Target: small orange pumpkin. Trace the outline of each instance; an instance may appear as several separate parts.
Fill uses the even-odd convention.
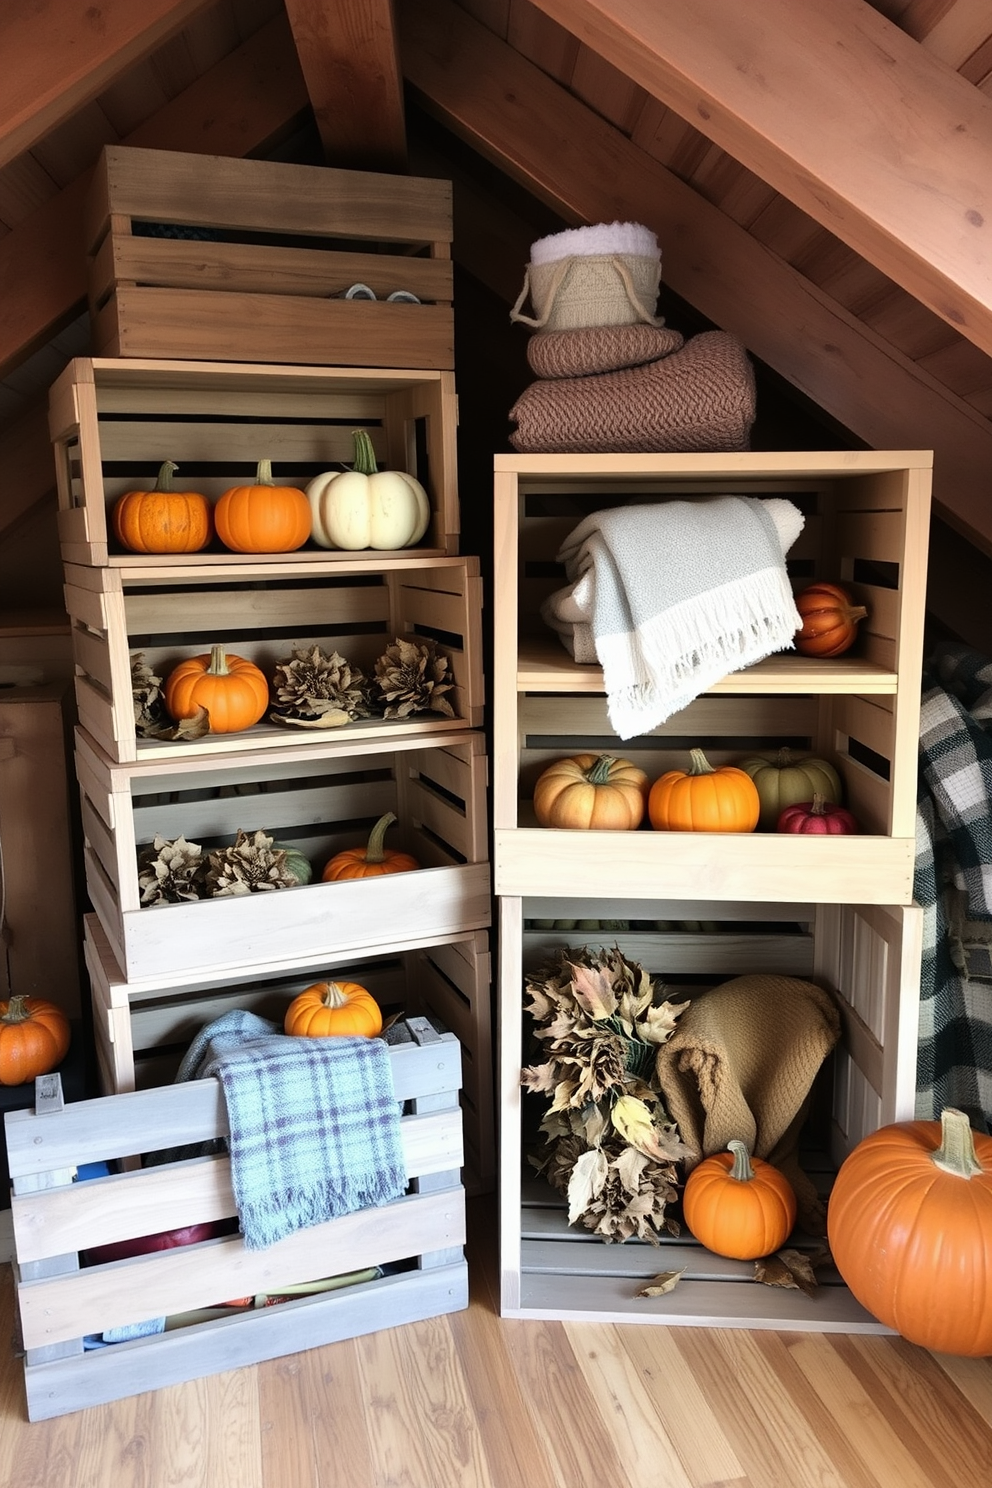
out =
[[[216,507],[214,517],[217,533],[222,543],[233,551],[246,553],[293,552],[307,541],[311,533],[311,509],[305,493],[297,487],[277,485],[272,478],[270,459],[258,462],[255,484],[231,487],[221,495]]]
[[[287,1009],[284,1020],[285,1034],[304,1037],[355,1036],[374,1037],[382,1030],[383,1020],[379,1005],[364,986],[350,981],[313,983],[294,998]]]
[[[46,1000],[23,995],[12,995],[8,1001],[0,1001],[0,1085],[11,1086],[23,1084],[51,1071],[61,1062],[69,1048],[71,1036],[69,1019],[59,1006]]]
[[[213,534],[212,510],[208,499],[199,492],[174,490],[171,476],[180,467],[168,459],[159,468],[156,484],[151,491],[130,491],[119,497],[113,508],[112,523],[116,538],[130,551],[150,554],[199,551],[206,547]]]
[[[736,766],[712,767],[701,749],[690,750],[691,764],[688,771],[672,770],[664,773],[651,787],[648,799],[648,815],[655,830],[719,832],[750,832],[755,830],[760,816],[760,800],[757,788],[750,776]]]
[[[844,653],[853,645],[857,635],[857,624],[869,614],[865,607],[854,603],[851,595],[841,586],[825,582],[819,582],[808,586],[795,597],[796,607],[802,619],[802,627],[795,635],[795,647],[801,654],[817,657],[833,657]]]
[[[584,753],[555,761],[544,770],[535,784],[533,799],[535,815],[540,826],[578,830],[635,830],[643,819],[646,806],[648,779],[646,773],[627,760],[603,754]]]
[[[750,1156],[744,1143],[735,1139],[728,1144],[728,1150],[703,1159],[687,1176],[683,1196],[683,1217],[692,1234],[710,1251],[729,1258],[748,1260],[770,1255],[786,1241],[795,1222],[797,1206],[794,1190],[781,1172],[765,1160]]]
[[[385,831],[397,819],[394,813],[388,811],[377,822],[370,833],[366,846],[346,849],[338,853],[327,862],[322,873],[322,881],[338,881],[372,877],[419,869],[421,865],[412,855],[384,848]]]
[[[163,689],[165,706],[173,720],[195,717],[200,707],[206,709],[211,733],[241,732],[260,720],[269,705],[269,686],[263,672],[249,660],[226,652],[222,646],[214,645],[211,651],[180,662],[166,678]]]

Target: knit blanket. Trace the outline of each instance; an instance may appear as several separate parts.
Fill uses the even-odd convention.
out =
[[[924,908],[916,1111],[919,1119],[936,1120],[946,1105],[965,1111],[976,1131],[992,1134],[992,660],[962,645],[946,644],[936,647],[924,670],[921,715],[914,898]]]
[[[789,500],[729,496],[621,507],[590,513],[569,535],[558,555],[571,583],[546,599],[541,614],[578,662],[599,662],[603,669],[611,726],[621,739],[632,738],[659,725],[724,676],[792,645],[800,623],[783,557],[803,526],[803,516]]]

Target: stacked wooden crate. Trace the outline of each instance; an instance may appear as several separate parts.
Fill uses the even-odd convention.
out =
[[[52,389],[50,405],[79,717],[75,750],[89,899],[83,934],[102,1087],[109,1100],[170,1080],[194,1032],[227,1008],[247,1007],[277,1019],[303,985],[330,977],[365,982],[385,1008],[458,1040],[465,1186],[481,1192],[494,1172],[488,936],[490,916],[479,560],[460,554],[450,264],[450,186],[447,182],[112,148],[105,151],[90,200],[91,302],[95,345],[111,354],[74,360]],[[213,544],[200,553],[159,555],[129,553],[114,538],[111,509],[125,491],[150,488],[163,460],[177,463],[181,484],[214,500],[229,486],[253,482],[258,461],[271,460],[276,481],[303,488],[316,474],[352,463],[354,429],[368,432],[380,467],[411,472],[429,493],[431,523],[417,547],[393,551],[330,551],[310,542],[295,552],[243,554]],[[366,673],[397,638],[438,649],[450,659],[452,717],[432,711],[314,731],[263,720],[246,731],[187,740],[144,737],[135,720],[131,667],[138,653],[156,676],[217,644],[271,672],[299,649],[338,652]],[[227,846],[239,830],[264,832],[311,860],[314,881],[278,892],[142,907],[138,858],[157,838]],[[372,823],[395,812],[388,845],[413,854],[419,871],[338,883],[321,881],[322,866],[340,849],[363,845]],[[451,1192],[444,1249],[461,1244],[463,1183],[445,1137],[445,1161],[422,1169],[444,1171]],[[405,1238],[411,1257],[438,1249],[410,1212]],[[347,300],[342,293],[357,280],[373,289],[375,300]],[[447,1311],[468,1299],[461,1282],[443,1293]],[[421,303],[388,301],[393,289],[408,289]]]
[[[878,1125],[914,1115],[922,915],[912,898],[920,693],[931,460],[928,452],[825,453],[640,456],[498,456],[495,463],[494,878],[500,905],[499,1079],[502,1308],[508,1316],[881,1332],[835,1275],[825,1274],[814,1295],[754,1284],[752,1264],[723,1260],[684,1235],[655,1249],[637,1241],[610,1246],[568,1220],[559,1195],[529,1168],[536,1098],[520,1089],[524,1051],[521,1006],[524,979],[564,945],[613,945],[661,979],[672,1001],[703,996],[708,986],[751,971],[814,979],[835,994],[844,1032],[816,1094],[822,1153],[806,1155],[824,1189],[846,1152]],[[620,742],[609,725],[602,669],[577,665],[539,616],[542,599],[567,581],[555,558],[562,541],[583,516],[607,506],[727,494],[788,497],[803,510],[806,525],[786,564],[796,591],[818,578],[842,583],[869,609],[855,649],[831,661],[784,652],[726,678],[642,738]],[[655,779],[666,769],[687,769],[689,748],[699,746],[714,767],[785,745],[834,761],[861,829],[856,836],[609,831],[569,832],[538,827],[532,805],[533,783],[548,762],[583,750],[626,755]],[[681,1272],[676,1290],[653,1299],[638,1293],[660,1272]]]

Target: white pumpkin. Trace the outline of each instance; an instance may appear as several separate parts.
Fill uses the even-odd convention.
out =
[[[378,470],[371,440],[366,430],[356,430],[353,435],[355,444],[355,463],[352,469],[341,472],[323,472],[309,483],[305,492],[311,507],[313,539],[320,547],[349,550],[373,549],[392,550],[409,547],[420,541],[429,526],[431,514],[428,496],[422,485],[406,472]]]

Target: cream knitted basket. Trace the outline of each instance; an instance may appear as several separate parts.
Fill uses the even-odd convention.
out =
[[[568,230],[534,242],[520,294],[509,318],[540,330],[563,330],[642,322],[656,326],[664,322],[654,314],[660,281],[661,258],[653,232],[637,224],[613,223]],[[521,310],[529,294],[534,315],[529,317]]]

